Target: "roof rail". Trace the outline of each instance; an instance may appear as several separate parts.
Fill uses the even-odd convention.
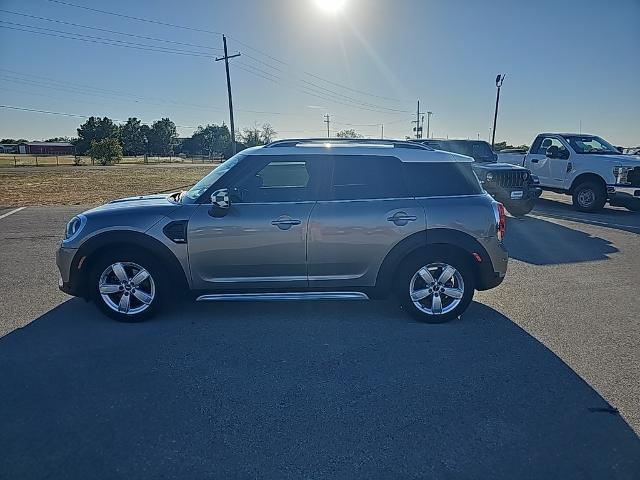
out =
[[[285,139],[272,142],[266,145],[265,148],[282,147],[294,147],[300,144],[308,144],[312,143],[323,144],[356,144],[389,145],[395,148],[421,149],[426,150],[434,150],[429,146],[402,140],[382,139],[355,139],[333,138],[299,138],[297,139]]]

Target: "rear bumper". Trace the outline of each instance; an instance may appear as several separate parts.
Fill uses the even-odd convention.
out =
[[[613,185],[606,186],[609,199],[609,204],[613,206],[640,208],[640,188],[636,187],[624,187]]]
[[[504,245],[495,238],[484,238],[478,240],[484,248],[489,258],[482,258],[482,262],[478,262],[477,279],[476,289],[481,291],[494,288],[501,284],[505,277],[507,272],[508,262],[508,253]]]

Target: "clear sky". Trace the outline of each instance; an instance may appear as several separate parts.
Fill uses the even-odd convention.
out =
[[[496,73],[505,73],[496,139],[516,144],[529,143],[538,131],[579,131],[598,134],[619,146],[640,145],[640,0],[539,0],[345,0],[340,12],[327,12],[317,4],[322,0],[109,0],[0,0],[0,105],[83,115],[107,116],[121,120],[133,115],[148,122],[167,116],[179,125],[179,134],[188,136],[198,124],[228,122],[226,86],[223,62],[213,62],[222,44],[220,32],[228,34],[230,52],[243,55],[230,61],[237,128],[270,122],[281,137],[326,136],[325,114],[331,115],[331,132],[350,127],[365,135],[379,136],[383,122],[385,138],[410,135],[418,98],[423,111],[433,111],[432,132],[436,137],[488,138],[493,118]],[[43,138],[74,135],[82,118],[0,109],[0,137]],[[150,20],[146,22],[70,6],[64,2]],[[176,28],[161,23],[169,23],[189,28]]]

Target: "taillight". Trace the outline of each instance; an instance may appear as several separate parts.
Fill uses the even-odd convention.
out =
[[[501,241],[503,240],[506,232],[506,218],[505,209],[503,204],[499,202],[495,202],[493,205],[494,207],[494,211],[496,219],[496,229],[498,240]]]

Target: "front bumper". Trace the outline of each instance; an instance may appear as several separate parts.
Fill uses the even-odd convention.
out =
[[[496,185],[492,185],[486,182],[483,186],[486,192],[490,194],[494,199],[502,203],[511,203],[526,202],[534,200],[540,197],[542,193],[542,188],[537,186],[528,186],[509,188],[500,187]]]
[[[640,208],[640,188],[636,187],[630,187],[614,185],[607,185],[607,191],[610,205],[637,209]]]
[[[56,253],[56,262],[59,272],[59,278],[58,287],[64,292],[71,295],[76,295],[74,286],[71,283],[71,271],[74,258],[78,250],[76,249],[60,246]]]

